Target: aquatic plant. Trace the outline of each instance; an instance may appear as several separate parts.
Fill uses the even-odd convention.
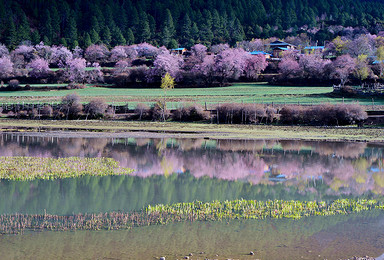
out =
[[[14,180],[27,181],[37,179],[53,179],[64,178],[79,177],[87,175],[94,176],[121,175],[131,174],[133,170],[128,168],[120,167],[118,162],[110,158],[82,158],[78,157],[58,158],[24,157],[0,157],[0,179]]]
[[[340,199],[332,202],[302,201],[292,201],[277,200],[261,201],[253,200],[215,201],[206,203],[198,201],[187,203],[178,203],[170,205],[159,205],[149,206],[140,211],[127,213],[121,212],[117,212],[93,214],[77,214],[64,216],[52,215],[45,213],[41,215],[25,215],[21,214],[5,215],[0,215],[0,233],[18,233],[29,230],[106,230],[129,229],[133,227],[153,225],[161,225],[173,222],[192,221],[215,221],[239,219],[260,219],[273,218],[278,219],[285,218],[298,219],[309,216],[326,216],[342,214],[347,214],[375,209],[384,210],[383,204],[375,200],[370,200],[360,199],[356,200],[346,199]]]

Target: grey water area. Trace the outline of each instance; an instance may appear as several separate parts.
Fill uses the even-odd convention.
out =
[[[86,177],[58,180],[0,181],[0,214],[41,214],[46,213],[58,215],[140,210],[149,205],[182,202],[245,199],[266,200],[270,199],[299,200],[321,200],[330,201],[340,198],[372,198],[384,200],[384,143],[269,140],[219,140],[162,138],[126,138],[70,135],[2,133],[0,137],[0,156],[65,157],[109,157],[119,162],[120,166],[135,169],[133,174],[126,176]],[[20,235],[0,235],[0,259],[159,259],[162,255],[168,259],[182,259],[192,253],[189,259],[346,259],[355,256],[369,256],[384,260],[384,212],[378,210],[347,215],[309,217],[298,220],[283,219],[249,220],[237,220],[217,222],[174,223],[162,226],[150,226],[117,231],[61,231],[26,232]]]

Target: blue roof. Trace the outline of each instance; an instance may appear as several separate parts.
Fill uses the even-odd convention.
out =
[[[271,46],[277,46],[281,45],[288,46],[292,46],[294,45],[281,41],[273,41],[275,42],[271,42],[270,45]]]
[[[323,49],[326,47],[324,46],[308,46],[303,49]]]
[[[171,50],[175,51],[180,51],[186,49],[184,48],[178,48],[174,49]]]
[[[288,48],[282,47],[278,47],[274,49],[286,50],[290,50]]]
[[[263,51],[254,51],[249,53],[252,55],[258,55],[262,54],[263,55],[270,55],[270,54]]]

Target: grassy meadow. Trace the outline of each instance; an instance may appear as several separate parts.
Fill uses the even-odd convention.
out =
[[[332,87],[316,87],[294,86],[274,86],[263,83],[239,83],[228,87],[208,88],[176,88],[167,92],[168,106],[171,108],[175,108],[179,102],[196,103],[211,105],[215,105],[219,103],[256,103],[295,104],[299,103],[302,104],[337,103],[343,102],[343,98],[335,98],[328,95],[332,91]],[[81,96],[83,102],[87,102],[96,97],[104,98],[107,102],[117,104],[124,104],[128,103],[132,109],[138,102],[149,103],[155,102],[164,95],[161,88],[143,89],[127,89],[113,88],[93,87],[88,85],[85,89],[72,90],[28,91],[6,91],[0,92],[0,103],[16,103],[26,102],[30,103],[49,102],[60,102],[63,96],[75,92]],[[372,105],[372,98],[362,98],[358,99],[344,98],[345,103],[357,101],[364,105]],[[375,105],[384,105],[384,100],[375,100]]]

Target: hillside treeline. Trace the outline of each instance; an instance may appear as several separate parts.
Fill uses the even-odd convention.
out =
[[[260,38],[293,36],[303,33],[310,35],[312,40],[322,41],[331,39],[353,28],[373,33],[377,33],[383,29],[382,23],[384,19],[384,2],[377,0],[285,0],[205,0],[109,0],[105,1],[99,0],[0,0],[0,42],[5,43],[12,49],[24,41],[31,41],[33,45],[42,41],[49,45],[62,45],[72,48],[78,46],[85,48],[93,44],[102,43],[110,47],[121,45],[148,42],[156,46],[164,46],[171,48],[181,45],[190,48],[193,44],[200,43],[207,45],[223,43],[229,43],[233,45],[237,42],[254,38]]]

